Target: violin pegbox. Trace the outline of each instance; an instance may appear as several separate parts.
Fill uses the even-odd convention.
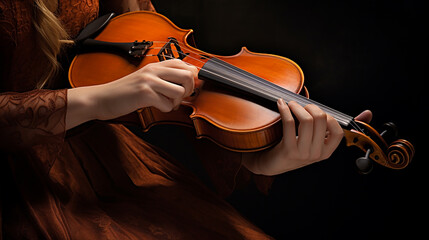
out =
[[[415,152],[413,145],[409,141],[402,139],[397,139],[388,144],[383,136],[386,132],[385,130],[380,134],[367,123],[355,120],[359,127],[365,131],[361,132],[356,130],[344,130],[345,137],[347,146],[356,146],[366,153],[365,157],[358,158],[356,162],[358,168],[361,173],[368,173],[372,168],[370,163],[366,162],[370,159],[386,167],[393,169],[404,169],[411,161]],[[395,126],[390,123],[389,123],[390,126]]]

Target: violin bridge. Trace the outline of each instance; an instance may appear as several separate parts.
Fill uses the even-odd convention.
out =
[[[169,41],[164,45],[158,53],[157,56],[160,62],[161,61],[172,59],[179,59],[181,60],[185,58],[188,54],[183,52],[182,51],[180,47],[179,43],[175,38],[171,37],[168,37]]]

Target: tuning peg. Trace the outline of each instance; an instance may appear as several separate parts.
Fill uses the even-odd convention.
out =
[[[392,122],[388,122],[382,125],[384,130],[379,134],[385,139],[389,138],[392,139],[397,139],[398,135],[398,129],[396,125]]]
[[[356,159],[356,165],[358,169],[358,171],[362,174],[367,174],[371,172],[373,168],[373,164],[370,158],[369,159],[370,152],[371,154],[371,149],[368,149],[366,152],[365,156],[360,158]]]

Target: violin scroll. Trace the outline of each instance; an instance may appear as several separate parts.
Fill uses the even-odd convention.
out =
[[[396,140],[389,144],[388,145],[384,137],[380,134],[367,123],[359,121],[355,121],[364,132],[362,132],[355,130],[344,130],[346,142],[346,146],[355,146],[366,152],[366,156],[358,159],[357,163],[359,170],[363,173],[368,173],[370,168],[361,169],[360,165],[362,165],[363,160],[371,159],[379,164],[392,169],[404,169],[411,161],[415,152],[413,145],[409,141],[402,139]],[[369,166],[371,163],[365,162],[364,166]]]
[[[410,163],[415,151],[413,146],[409,141],[402,139],[400,139],[395,141],[388,147],[387,152],[388,160],[392,167],[392,168],[397,169],[402,169],[404,168]]]

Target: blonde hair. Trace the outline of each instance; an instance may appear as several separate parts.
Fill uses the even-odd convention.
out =
[[[49,63],[49,68],[47,68],[47,72],[38,80],[36,87],[39,89],[50,85],[58,73],[61,67],[57,59],[57,57],[65,43],[73,43],[73,41],[69,40],[69,36],[59,20],[53,12],[58,8],[58,0],[34,0],[35,8],[33,19],[34,26],[38,34],[37,38],[38,44]]]

